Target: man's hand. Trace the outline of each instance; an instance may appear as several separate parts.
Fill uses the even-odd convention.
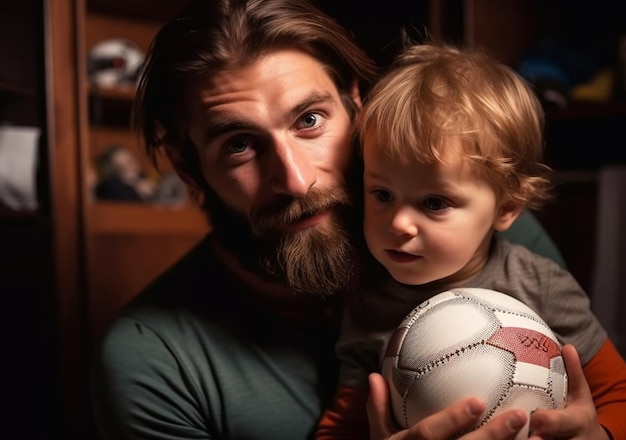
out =
[[[533,433],[532,440],[559,438],[560,439],[592,439],[596,440],[609,439],[608,435],[598,422],[596,410],[589,387],[585,378],[577,351],[573,346],[568,344],[563,347],[562,352],[568,375],[568,393],[566,409],[557,410],[538,410],[530,416],[530,428]]]
[[[477,421],[484,409],[484,404],[477,399],[471,398],[460,401],[433,415],[426,418],[407,430],[399,431],[392,417],[387,384],[380,374],[371,374],[370,379],[370,393],[367,408],[372,440],[439,440],[448,439],[456,433],[470,427]],[[568,395],[566,408],[555,410],[537,410],[530,416],[530,428],[533,434],[528,440],[546,440],[555,438],[574,440],[592,439],[597,440],[609,440],[609,436],[598,422],[596,409],[576,349],[570,344],[563,346],[563,356],[568,375]],[[510,410],[494,418],[482,427],[463,436],[462,440],[500,440],[509,439],[524,426],[527,417],[522,411]]]
[[[369,377],[370,389],[367,410],[370,427],[370,439],[375,440],[440,440],[449,439],[455,434],[474,425],[485,409],[484,403],[474,397],[462,400],[437,413],[426,418],[407,430],[399,431],[392,417],[387,384],[384,378],[380,374],[374,373]],[[527,419],[523,411],[519,410],[509,410],[494,418],[482,427],[463,436],[461,440],[504,440],[512,438],[525,424]]]

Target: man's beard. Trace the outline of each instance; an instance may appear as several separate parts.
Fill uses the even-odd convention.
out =
[[[254,211],[248,218],[225,205],[212,191],[205,194],[205,207],[210,216],[215,236],[230,249],[245,268],[265,278],[286,284],[295,294],[332,295],[347,288],[355,273],[356,254],[352,241],[353,226],[349,222],[354,216],[350,193],[343,187],[335,187],[324,191],[314,188],[303,198],[284,197],[279,203]],[[292,222],[328,210],[331,214],[330,221],[300,230],[287,232],[284,227]]]

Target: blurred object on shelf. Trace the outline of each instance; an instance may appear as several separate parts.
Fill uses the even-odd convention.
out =
[[[172,170],[160,176],[156,171],[150,173],[142,167],[138,158],[131,149],[120,145],[112,145],[107,148],[97,157],[93,167],[87,176],[87,183],[92,190],[93,198],[99,200],[141,202],[146,202],[163,205],[184,205],[188,200],[188,192],[187,187],[177,174]]]
[[[26,210],[36,210],[38,206],[36,185],[38,158],[38,148],[40,137],[40,129],[36,127],[29,127],[6,125],[0,125],[0,205],[17,211]]]
[[[516,70],[521,76],[534,85],[539,98],[546,107],[554,107],[565,108],[569,102],[572,89],[578,85],[590,80],[596,72],[596,66],[591,58],[580,52],[567,47],[556,40],[549,38],[543,39],[522,58]]]
[[[582,101],[602,103],[610,102],[613,98],[613,94],[615,78],[615,69],[609,68],[605,68],[597,72],[586,82],[580,84],[573,87],[570,93],[570,99],[574,101]]]
[[[175,171],[170,171],[165,174],[159,182],[154,202],[165,205],[182,205],[188,201],[188,190],[186,184],[183,182]]]
[[[107,200],[149,202],[155,198],[157,191],[158,185],[155,179],[149,176],[147,172],[142,168],[135,154],[128,148],[117,145],[112,145],[102,152],[96,159],[97,182],[94,189],[96,199]]]
[[[109,87],[128,85],[135,85],[139,69],[145,57],[145,55],[134,42],[127,39],[109,39],[101,42],[93,47],[90,51],[88,59],[88,73],[90,82],[96,86]]]

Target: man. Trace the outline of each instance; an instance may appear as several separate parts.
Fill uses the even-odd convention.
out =
[[[113,323],[94,358],[92,393],[96,422],[103,439],[303,439],[311,436],[322,411],[330,401],[336,383],[337,365],[334,353],[339,296],[353,286],[358,270],[357,253],[350,237],[351,174],[360,179],[351,146],[351,123],[361,103],[361,94],[376,77],[375,67],[338,24],[302,0],[201,1],[188,14],[170,23],[160,32],[148,57],[139,87],[136,119],[151,154],[162,147],[181,177],[197,192],[211,220],[214,232],[148,288]],[[461,402],[404,434],[429,439],[446,438],[478,418],[482,407],[479,401]],[[373,382],[370,418],[375,439],[395,433],[386,409],[384,384]],[[467,438],[504,439],[524,424],[526,416],[512,411]],[[589,397],[582,402],[594,409]]]

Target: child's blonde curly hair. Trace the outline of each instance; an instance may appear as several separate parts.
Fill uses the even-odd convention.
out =
[[[544,137],[544,111],[535,93],[520,75],[483,51],[464,49],[458,47],[430,43],[411,45],[397,58],[387,73],[371,91],[357,120],[355,135],[360,142],[377,142],[376,148],[384,148],[392,158],[423,163],[437,163],[459,154],[459,144],[465,160],[479,176],[489,182],[500,197],[505,197],[517,204],[537,209],[549,198],[549,167],[542,163]]]

